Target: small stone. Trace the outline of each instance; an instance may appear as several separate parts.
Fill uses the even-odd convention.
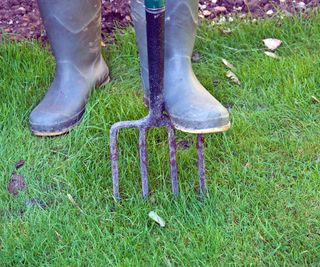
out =
[[[275,12],[271,9],[269,10],[265,13],[269,16],[273,15],[274,13]]]
[[[26,12],[26,9],[23,7],[19,7],[17,10],[21,12],[23,14],[27,13]]]
[[[227,11],[226,7],[222,6],[216,6],[218,7],[214,7],[214,11],[217,13],[222,13]]]
[[[298,2],[297,5],[297,9],[302,10],[306,9],[306,4],[305,3],[301,1],[302,2]]]
[[[204,16],[207,17],[211,15],[212,14],[211,11],[207,10],[204,10],[203,13]]]

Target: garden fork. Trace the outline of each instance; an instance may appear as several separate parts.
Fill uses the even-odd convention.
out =
[[[113,194],[116,199],[120,199],[119,183],[118,154],[117,136],[120,129],[127,128],[137,128],[139,131],[139,144],[140,164],[142,180],[142,194],[145,199],[149,194],[148,183],[147,142],[146,144],[147,131],[152,128],[166,127],[168,132],[169,153],[170,161],[170,172],[172,184],[172,189],[174,196],[178,195],[177,163],[176,158],[176,145],[175,130],[168,115],[165,110],[163,91],[164,79],[164,40],[165,4],[165,0],[145,0],[147,31],[148,55],[150,90],[149,113],[146,117],[136,121],[125,121],[116,123],[111,127],[110,134],[110,147],[112,168],[113,186]],[[205,183],[204,148],[204,136],[200,133],[197,137],[197,147],[198,169],[200,180],[200,193],[204,194],[206,190]]]

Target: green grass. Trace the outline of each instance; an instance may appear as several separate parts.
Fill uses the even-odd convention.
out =
[[[312,101],[312,96],[320,97],[320,15],[315,15],[308,19],[292,18],[251,23],[243,22],[227,25],[235,30],[229,35],[221,34],[220,27],[201,24],[195,50],[203,56],[194,66],[196,74],[209,91],[224,104],[232,107],[231,115],[233,126],[229,133],[206,136],[206,164],[209,196],[203,201],[199,201],[195,148],[178,151],[178,160],[181,196],[174,202],[170,189],[166,136],[164,130],[153,130],[149,136],[150,168],[150,183],[151,195],[148,202],[141,199],[137,146],[137,131],[131,130],[122,132],[119,137],[121,146],[121,188],[123,200],[117,204],[112,197],[111,169],[109,160],[108,137],[110,126],[119,120],[140,118],[147,113],[142,101],[137,53],[133,29],[129,28],[117,33],[114,42],[108,46],[105,54],[112,73],[112,82],[101,90],[97,90],[92,94],[83,123],[69,134],[59,138],[36,138],[31,135],[28,128],[28,116],[33,107],[43,96],[53,77],[54,61],[50,53],[34,42],[13,43],[6,41],[0,45],[0,220],[0,266],[154,266],[277,265],[320,266],[320,104]],[[15,199],[5,191],[15,162],[23,158],[27,163],[18,171],[26,177],[28,188]],[[277,60],[264,56],[262,40],[267,37],[280,38],[284,43],[276,52],[281,58]],[[226,68],[220,61],[224,57],[236,66],[235,72],[242,82],[240,87],[225,78]],[[167,222],[166,228],[160,228],[147,218],[150,210],[156,210]],[[47,209],[27,208],[24,203],[29,198],[43,199],[48,205]],[[193,135],[178,133],[178,140],[195,140]],[[69,200],[68,193],[72,196],[77,206]]]

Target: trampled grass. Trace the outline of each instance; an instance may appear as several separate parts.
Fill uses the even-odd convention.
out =
[[[201,61],[194,63],[194,69],[203,85],[224,104],[230,108],[233,126],[229,133],[206,136],[206,158],[209,195],[204,201],[199,200],[195,148],[178,151],[178,160],[181,196],[174,202],[170,189],[166,136],[164,130],[152,131],[149,136],[150,178],[151,195],[148,202],[141,199],[137,146],[137,133],[133,130],[120,133],[122,202],[116,203],[112,197],[111,169],[109,161],[108,138],[110,126],[119,120],[140,118],[148,112],[142,103],[137,52],[132,28],[118,32],[114,42],[108,45],[105,54],[112,73],[112,82],[101,90],[93,91],[83,123],[69,134],[59,138],[36,138],[31,135],[28,128],[28,116],[33,106],[41,99],[53,76],[54,62],[49,52],[34,42],[15,43],[5,42],[0,45],[0,211],[0,266],[158,266],[273,265],[320,265],[320,259],[320,104],[312,101],[312,95],[320,99],[320,16],[316,15],[307,20],[292,18],[254,23],[240,23],[227,25],[235,30],[229,35],[223,34],[218,27],[204,24],[200,27],[195,50],[202,55]],[[27,162],[18,172],[25,176],[29,188],[14,199],[5,190],[15,162],[21,158]],[[277,60],[265,56],[262,40],[268,37],[280,38],[284,43],[276,52],[281,58]],[[236,74],[243,83],[240,87],[225,78],[226,68],[220,61],[224,57],[236,66]],[[147,218],[150,210],[156,210],[167,222],[166,228],[160,228]],[[47,202],[48,209],[26,207],[25,200],[34,198]],[[194,135],[178,133],[178,140],[192,142]],[[76,205],[69,200],[68,194],[74,198]]]

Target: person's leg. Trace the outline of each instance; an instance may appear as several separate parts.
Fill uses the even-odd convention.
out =
[[[38,0],[40,11],[50,42],[56,62],[56,71],[54,80],[44,98],[36,108],[30,113],[30,126],[33,133],[40,136],[53,136],[62,134],[68,131],[80,122],[84,113],[87,100],[93,87],[101,85],[109,81],[109,70],[101,55],[101,0]]]
[[[166,0],[165,46],[165,82],[164,95],[166,108],[176,128],[186,132],[197,133],[210,133],[226,131],[230,126],[229,116],[228,112],[200,83],[194,74],[192,69],[191,60],[196,34],[196,30],[198,19],[198,0]],[[141,67],[141,73],[146,100],[148,98],[149,83],[148,78],[148,68],[145,15],[143,0],[131,0],[132,14],[138,42]]]

